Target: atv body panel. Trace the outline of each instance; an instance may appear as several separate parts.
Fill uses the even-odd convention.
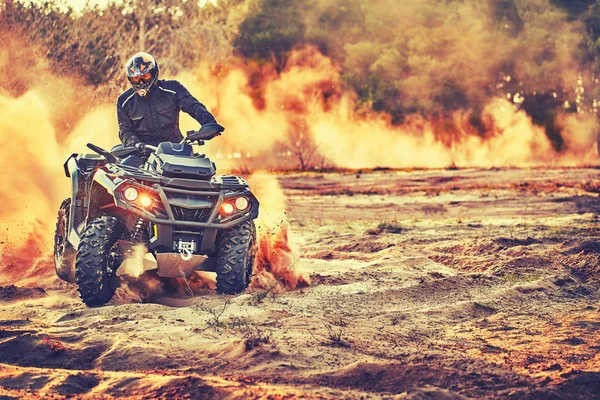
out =
[[[216,165],[203,155],[195,154],[189,144],[161,143],[140,169],[117,163],[109,163],[103,156],[92,154],[72,154],[64,164],[65,174],[71,178],[72,197],[67,240],[77,250],[87,225],[96,218],[104,215],[118,218],[130,236],[140,227],[143,232],[144,243],[157,261],[158,274],[162,276],[175,276],[188,275],[195,270],[214,270],[214,258],[219,232],[234,228],[257,218],[259,210],[259,202],[249,189],[245,180],[237,176],[226,175],[216,176]],[[224,202],[230,202],[239,197],[245,197],[249,204],[248,208],[225,215],[220,211]],[[151,206],[145,207],[134,201],[127,200],[124,190],[134,187],[139,194],[151,198]],[[140,239],[132,237],[132,241]]]
[[[192,147],[187,144],[180,144],[164,142],[159,145],[157,150],[148,161],[149,168],[166,177],[176,177],[192,179],[209,179],[216,174],[216,168],[214,163],[203,155],[194,155]]]

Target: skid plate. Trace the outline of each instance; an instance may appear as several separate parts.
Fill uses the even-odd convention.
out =
[[[191,255],[190,259],[186,260],[178,253],[160,253],[155,255],[158,262],[158,275],[162,277],[177,277],[190,276],[195,270],[210,271],[214,271],[214,258],[198,255]]]

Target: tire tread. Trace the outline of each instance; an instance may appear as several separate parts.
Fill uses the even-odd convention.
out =
[[[56,273],[59,278],[67,282],[71,283],[75,282],[75,260],[77,251],[68,241],[68,223],[70,215],[71,199],[67,198],[61,203],[58,214],[55,231],[54,240],[54,264]],[[57,256],[58,248],[57,240],[59,233],[59,229],[63,218],[65,221],[65,237],[62,239],[65,241],[63,254],[59,261]]]
[[[247,221],[236,227],[225,230],[220,236],[217,248],[217,292],[223,294],[236,294],[241,292],[247,288],[252,271],[252,265],[254,260],[256,237],[255,225],[253,221]]]
[[[117,218],[108,216],[102,216],[91,221],[83,232],[76,259],[76,281],[81,299],[88,306],[92,307],[106,304],[112,297],[115,291],[109,283],[107,273],[108,252],[112,246],[118,239],[122,231],[122,227],[120,222]]]

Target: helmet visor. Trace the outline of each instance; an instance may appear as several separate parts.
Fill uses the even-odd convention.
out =
[[[131,82],[137,84],[142,83],[142,84],[147,82],[151,80],[152,78],[152,74],[149,72],[148,72],[143,75],[130,78]]]

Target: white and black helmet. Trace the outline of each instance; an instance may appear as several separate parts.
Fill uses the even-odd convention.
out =
[[[157,81],[159,73],[159,68],[158,64],[152,55],[144,52],[138,52],[130,58],[126,64],[126,73],[129,81],[132,87],[137,94],[143,97],[148,95]]]

